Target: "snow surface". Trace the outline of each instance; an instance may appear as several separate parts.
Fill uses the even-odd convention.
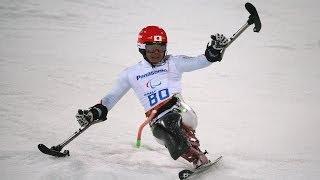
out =
[[[230,0],[216,1],[202,0],[168,1],[139,0],[131,1],[101,0],[0,0],[0,156],[0,171],[1,179],[121,179],[177,179],[178,171],[191,165],[180,159],[175,161],[170,158],[166,149],[158,144],[152,136],[148,127],[144,131],[142,139],[143,147],[139,149],[134,147],[136,132],[143,119],[143,109],[131,90],[112,110],[106,122],[91,127],[66,147],[71,153],[71,157],[61,158],[50,157],[38,152],[37,144],[44,143],[50,147],[62,142],[79,127],[74,117],[78,108],[86,108],[95,104],[108,92],[120,71],[126,67],[136,63],[141,57],[137,50],[136,43],[137,34],[142,27],[152,24],[159,25],[165,28],[169,37],[169,53],[175,54],[196,55],[203,53],[211,34],[220,32],[230,36],[247,21],[248,14],[244,7],[245,0],[236,1]],[[251,27],[228,48],[221,63],[217,63],[205,69],[185,74],[183,81],[183,94],[186,100],[195,110],[199,117],[198,136],[201,141],[202,149],[207,149],[211,156],[224,155],[221,164],[197,178],[202,180],[275,179],[320,179],[320,114],[319,110],[320,92],[320,63],[319,58],[320,38],[319,34],[320,20],[319,9],[320,1],[312,0],[279,0],[259,1],[250,1],[257,7],[262,23],[261,33],[254,33]]]

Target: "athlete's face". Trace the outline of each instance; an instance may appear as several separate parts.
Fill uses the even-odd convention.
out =
[[[146,56],[148,59],[152,64],[156,64],[158,63],[164,58],[165,52],[164,52],[156,51],[158,52],[154,52],[150,53],[146,52]]]
[[[151,45],[146,45],[146,56],[148,59],[152,64],[156,64],[158,63],[164,58],[166,49],[166,45],[164,44],[153,44]]]

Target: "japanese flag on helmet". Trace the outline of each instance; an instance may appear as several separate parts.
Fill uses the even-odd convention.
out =
[[[162,43],[166,44],[167,42],[167,37],[166,33],[161,27],[155,26],[147,26],[142,29],[139,34],[138,37],[137,45],[139,49],[145,49],[145,45],[148,43],[152,44],[153,43]]]

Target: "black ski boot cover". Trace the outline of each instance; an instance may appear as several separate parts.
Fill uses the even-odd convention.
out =
[[[153,125],[152,126],[152,132],[155,137],[163,141],[171,156],[174,160],[178,159],[181,155],[185,154],[186,152],[189,148],[188,142],[187,140],[182,133],[181,126],[182,118],[180,114],[174,112],[170,112],[162,117]]]

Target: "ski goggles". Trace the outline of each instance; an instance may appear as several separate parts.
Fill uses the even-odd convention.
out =
[[[163,44],[147,44],[145,45],[145,49],[147,53],[153,53],[157,51],[161,52],[165,52],[166,50],[166,44],[162,43]]]

